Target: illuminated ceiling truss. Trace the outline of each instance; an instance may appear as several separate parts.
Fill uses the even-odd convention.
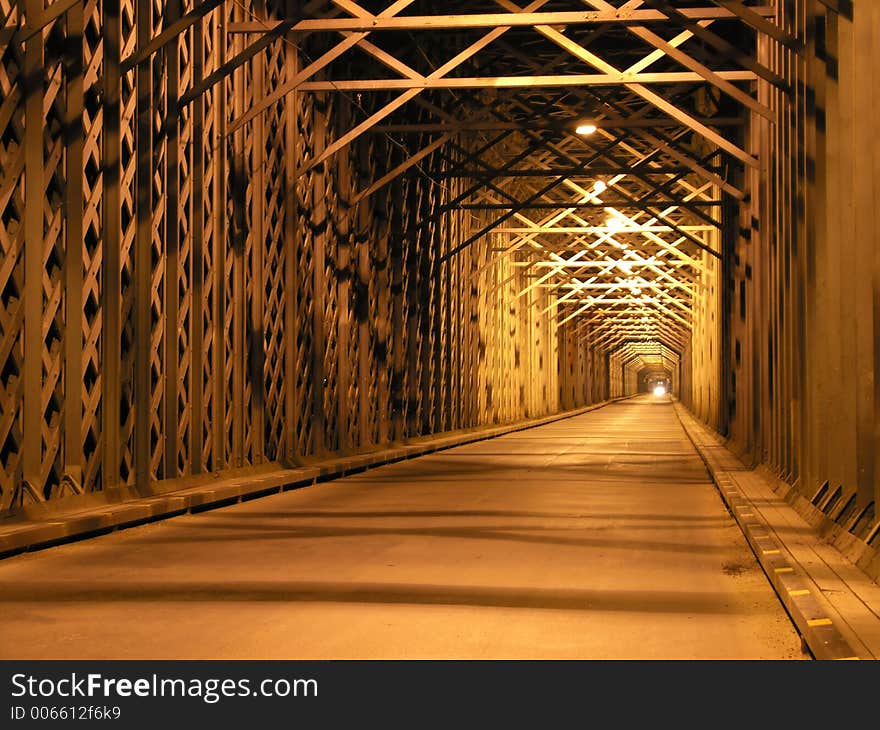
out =
[[[553,290],[557,297],[540,312],[589,335],[591,344],[610,352],[640,340],[679,353],[690,339],[694,310],[709,257],[719,258],[722,197],[744,198],[729,174],[734,166],[758,167],[757,161],[724,131],[750,112],[772,120],[772,112],[755,97],[759,80],[785,91],[783,80],[754,61],[754,55],[727,40],[731,28],[749,43],[758,33],[789,47],[796,43],[773,24],[775,8],[728,1],[700,4],[636,0],[614,4],[600,0],[535,0],[524,7],[507,0],[445,4],[461,13],[425,14],[423,4],[409,0],[379,5],[331,0],[322,18],[258,18],[229,27],[253,40],[283,27],[295,34],[320,33],[335,38],[292,79],[273,91],[229,127],[232,132],[289,92],[356,94],[362,118],[310,164],[315,166],[364,133],[396,134],[412,149],[410,158],[362,192],[364,197],[436,152],[446,158],[444,179],[464,181],[465,193],[454,201],[477,219],[475,233],[447,255],[479,242],[493,246],[493,262],[509,257],[529,278],[518,298],[537,288]],[[348,53],[359,53],[357,77],[338,60]],[[597,127],[591,136],[576,135],[575,127],[585,120]],[[419,108],[420,124],[400,114],[402,108]],[[722,35],[712,31],[725,23]]]
[[[618,365],[623,369],[637,376],[647,370],[651,374],[674,378],[680,361],[680,354],[659,342],[627,342],[615,351],[614,355]]]
[[[757,93],[759,83],[786,92],[784,79],[756,62],[748,46],[760,40],[797,49],[797,42],[775,25],[773,0],[760,5],[732,0],[669,2],[662,0],[534,0],[523,7],[509,0],[449,1],[440,15],[426,0],[318,0],[301,4],[294,18],[278,9],[297,4],[267,2],[246,11],[247,20],[229,24],[225,32],[242,39],[240,52],[207,77],[197,80],[177,104],[186,106],[281,37],[295,48],[301,61],[294,75],[269,88],[225,128],[230,136],[290,93],[340,94],[351,100],[355,118],[299,175],[326,161],[364,133],[390,135],[409,152],[406,160],[367,185],[357,197],[361,201],[399,175],[420,173],[425,159],[441,157],[441,181],[457,180],[466,192],[453,201],[476,219],[475,233],[446,256],[476,243],[494,246],[494,262],[508,256],[530,278],[520,297],[537,287],[554,290],[557,299],[541,313],[589,335],[592,344],[609,352],[635,341],[652,341],[679,353],[689,338],[706,261],[719,257],[722,198],[744,199],[731,169],[758,166],[758,160],[732,140],[745,112],[774,118]],[[135,67],[221,5],[220,0],[203,2],[122,59],[122,72]],[[63,0],[52,4],[36,27],[20,27],[17,40],[25,40],[77,3]],[[575,127],[587,119],[598,128],[589,136],[575,134]]]
[[[308,166],[318,165],[364,133],[394,134],[410,149],[409,159],[362,191],[361,199],[431,155],[443,155],[446,180],[459,180],[467,193],[455,202],[476,219],[475,233],[446,256],[474,244],[494,246],[493,262],[508,257],[529,277],[518,298],[539,287],[557,295],[540,313],[589,336],[592,346],[608,351],[647,341],[672,353],[681,352],[690,338],[694,311],[709,257],[720,257],[721,197],[744,198],[729,174],[733,166],[757,167],[758,162],[724,131],[746,111],[772,120],[772,112],[755,97],[758,80],[785,91],[783,80],[754,61],[754,55],[728,41],[731,27],[747,42],[758,33],[789,47],[795,43],[773,24],[774,8],[737,2],[673,3],[659,1],[535,0],[521,7],[510,0],[445,3],[442,16],[416,0],[374,3],[333,0],[307,18],[256,17],[229,27],[229,33],[244,33],[251,46],[280,29],[297,43],[308,34],[322,38],[297,75],[268,93],[228,128],[230,134],[289,92],[354,95],[361,117]],[[597,128],[591,136],[576,135],[575,127],[586,120]]]

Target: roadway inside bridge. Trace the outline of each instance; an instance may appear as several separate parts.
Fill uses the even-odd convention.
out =
[[[688,658],[803,659],[797,633],[716,492],[703,465],[678,422],[668,399],[647,395],[548,425],[386,466],[338,480],[205,513],[188,515],[0,562],[0,656],[7,658]]]

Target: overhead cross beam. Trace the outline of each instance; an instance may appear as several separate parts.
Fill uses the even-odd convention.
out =
[[[675,44],[666,41],[659,35],[643,26],[633,25],[626,28],[630,33],[653,46],[659,51],[697,74],[740,103],[771,121],[775,123],[775,116],[771,110],[744,91],[737,87],[725,77],[709,68],[678,48]],[[586,4],[598,9],[607,10],[613,6],[603,0],[581,0]],[[701,27],[706,27],[706,23],[700,23]],[[764,22],[761,16],[756,16]],[[693,35],[689,30],[687,35]]]
[[[337,79],[326,81],[303,82],[298,86],[299,90],[307,92],[347,92],[351,91],[370,92],[407,89],[462,89],[481,88],[504,89],[556,87],[609,86],[624,84],[664,84],[695,83],[703,80],[700,74],[689,72],[631,73],[616,71],[606,73],[592,74],[564,74],[537,76],[459,77],[423,76],[394,79]],[[756,77],[751,71],[717,71],[719,78],[734,81],[753,81]]]
[[[696,36],[725,56],[738,62],[744,67],[770,83],[786,93],[790,90],[788,82],[773,71],[758,62],[751,56],[741,51],[731,43],[696,22],[666,0],[644,0],[647,4],[661,11],[671,20],[680,24],[688,29]]]
[[[744,22],[759,32],[771,37],[789,49],[802,55],[805,45],[799,40],[769,20],[767,16],[761,13],[758,8],[748,6],[738,0],[712,0],[715,4],[731,12]]]
[[[660,95],[639,83],[626,83],[628,88],[662,111],[694,130],[711,142],[752,168],[759,169],[759,163],[755,158],[716,132],[670,102]],[[534,28],[540,33],[581,60],[606,74],[621,74],[620,70],[588,50],[578,43],[570,39],[557,29],[546,25],[541,25]],[[497,4],[513,12],[520,8],[510,0],[495,0]],[[697,28],[706,31],[698,23],[692,21],[690,29]]]
[[[472,13],[448,15],[417,15],[393,17],[375,17],[361,12],[351,18],[319,18],[298,20],[292,27],[293,32],[343,31],[358,32],[385,31],[420,31],[532,26],[542,24],[565,25],[589,25],[615,23],[625,25],[648,23],[668,23],[668,18],[662,11],[646,9],[629,10],[615,9],[609,5],[606,9],[595,11],[573,11],[506,13]],[[734,10],[710,6],[702,8],[688,8],[681,10],[687,18],[694,21],[729,19],[740,15]],[[230,23],[228,33],[262,33],[289,20],[264,20]],[[751,9],[755,17],[762,19],[773,14],[773,9],[769,7]]]

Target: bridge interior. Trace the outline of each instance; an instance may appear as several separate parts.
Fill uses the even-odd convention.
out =
[[[0,556],[3,657],[506,657],[801,658],[875,657],[880,649],[880,518],[880,427],[880,260],[876,230],[880,149],[872,120],[880,102],[880,4],[867,0],[532,0],[311,0],[0,0]]]

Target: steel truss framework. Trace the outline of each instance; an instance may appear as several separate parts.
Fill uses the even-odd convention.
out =
[[[678,381],[717,377],[717,356],[694,355],[695,343],[719,342],[722,264],[747,171],[760,166],[742,130],[748,115],[776,120],[775,101],[791,91],[777,64],[756,61],[756,43],[798,54],[801,42],[781,28],[774,2],[618,0],[449,1],[439,15],[428,1],[158,0],[0,0],[0,406],[0,511],[83,492],[174,484],[180,477],[361,449],[433,432],[540,415],[622,394],[634,372],[659,365]]]

